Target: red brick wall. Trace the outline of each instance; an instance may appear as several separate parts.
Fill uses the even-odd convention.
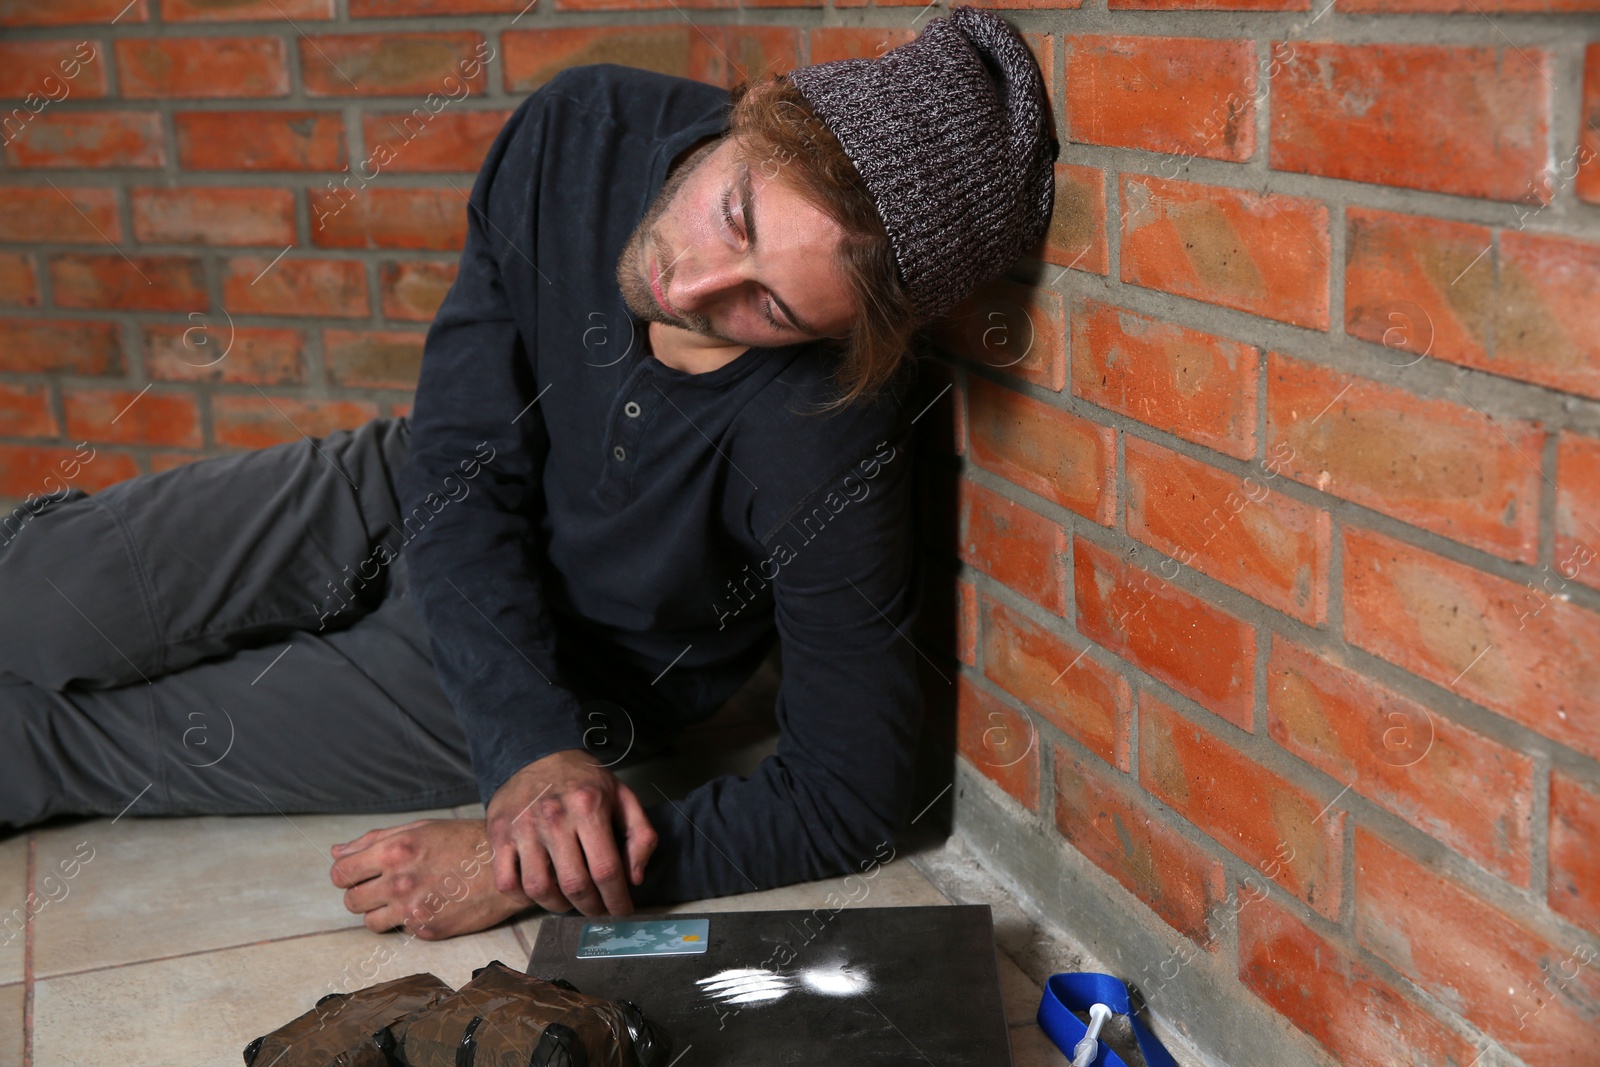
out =
[[[1422,1063],[1466,1065],[1493,1045],[1529,1064],[1594,1064],[1600,945],[1600,63],[1599,0],[985,0],[1024,30],[1046,70],[1062,138],[1056,216],[1043,247],[952,315],[939,332],[953,386],[922,423],[937,454],[927,484],[943,504],[926,537],[943,559],[918,644],[948,653],[953,742],[1028,841],[1036,828],[1093,865],[1146,923],[1235,975],[1237,988],[1348,1063],[1386,1063],[1396,1040]],[[200,0],[0,0],[0,168],[0,496],[8,505],[68,482],[90,489],[214,453],[321,433],[407,408],[425,325],[452,278],[472,172],[515,102],[567,65],[608,59],[728,84],[740,73],[883,51],[926,24],[924,5],[706,0]]]
[[[1057,215],[1044,248],[962,306],[940,332],[954,387],[929,413],[930,491],[955,518],[926,537],[951,563],[937,574],[921,638],[955,658],[929,685],[948,697],[960,759],[1014,826],[1059,834],[1183,952],[1168,968],[1124,964],[1159,1006],[1162,978],[1197,954],[1346,1064],[1600,1064],[1600,391],[1600,4],[1341,1],[1114,0],[1073,13],[1016,12],[1018,25],[1050,28],[1065,149],[1057,166]]]

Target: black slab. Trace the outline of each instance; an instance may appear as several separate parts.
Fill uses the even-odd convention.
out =
[[[931,1064],[941,1067],[1010,1067],[1012,1060],[1000,989],[991,913],[987,905],[679,914],[631,918],[709,919],[708,951],[693,956],[577,959],[575,952],[586,917],[547,917],[543,922],[526,972],[546,979],[565,978],[585,993],[632,1000],[672,1035],[674,1067],[707,1067],[794,1064],[848,1067]],[[800,981],[779,1000],[736,1006],[714,1000],[697,981],[732,969],[755,968],[795,978],[805,971],[842,965],[871,984],[864,992],[843,996],[823,995]]]

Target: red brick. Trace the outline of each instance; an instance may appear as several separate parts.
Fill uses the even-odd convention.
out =
[[[918,31],[909,28],[857,27],[823,27],[810,30],[810,63],[815,64],[848,58],[874,58],[914,39]]]
[[[1423,355],[1562,390],[1600,398],[1600,312],[1591,296],[1600,285],[1600,244],[1503,230],[1496,264],[1487,227],[1350,208],[1346,264],[1346,331],[1416,357],[1385,357],[1388,362],[1404,367]]]
[[[740,79],[756,81],[771,74],[786,73],[800,65],[802,30],[796,27],[726,24],[700,27],[689,38],[689,77],[728,89]]]
[[[1066,344],[1063,297],[1051,289],[1023,285],[1000,278],[986,282],[939,320],[935,338],[942,347],[977,364],[994,368],[1054,391],[1062,390],[1066,381]]]
[[[1240,162],[1249,159],[1255,148],[1255,47],[1252,41],[1206,38],[1075,35],[1065,36],[1066,132],[1073,142],[1114,146]]]
[[[69,99],[91,99],[103,97],[106,91],[106,66],[101,48],[94,41],[65,39],[48,39],[32,41],[0,42],[0,99],[24,99],[32,94],[55,103]]]
[[[1329,242],[1327,209],[1320,201],[1278,194],[1261,195],[1237,189],[1123,174],[1121,188],[1123,220],[1122,281],[1314,329],[1325,330],[1329,327]]]
[[[1600,616],[1533,586],[1496,577],[1365,529],[1344,527],[1344,614],[1346,638],[1353,644],[1594,758],[1600,758],[1600,718],[1590,713],[1600,686]]]
[[[957,659],[969,666],[975,665],[978,633],[977,602],[978,596],[972,582],[958,579],[955,583],[957,594]]]
[[[1458,222],[1404,215],[1353,206],[1348,208],[1345,266],[1345,327],[1347,334],[1390,347],[1396,354],[1383,357],[1390,363],[1403,367],[1427,355],[1457,363],[1480,364],[1486,355],[1484,351],[1494,299],[1494,265],[1490,254],[1490,228]]]
[[[1533,760],[1364,678],[1339,663],[1280,639],[1275,637],[1268,669],[1268,729],[1276,742],[1334,778],[1496,874],[1520,886],[1529,885],[1534,793]]]
[[[11,165],[19,167],[90,168],[113,167],[159,167],[165,165],[167,156],[160,116],[157,112],[115,110],[50,110],[37,115],[29,124],[24,135],[11,138],[6,146],[6,159]]]
[[[1335,0],[1335,10],[1344,13],[1546,13],[1552,14],[1600,11],[1600,0]]]
[[[1593,1005],[1600,1000],[1600,980],[1590,963],[1596,950],[1575,939],[1576,951],[1483,900],[1478,893],[1410,857],[1364,828],[1356,831],[1355,918],[1359,942],[1529,1064],[1579,1064],[1593,1059],[1594,1040]]]
[[[975,0],[969,6],[1003,11],[1018,10],[1048,10],[1077,9],[1082,6],[1083,0]],[[834,7],[864,6],[864,0],[847,3],[842,0],[835,0]],[[889,0],[875,0],[876,7],[888,6]],[[915,6],[908,0],[892,0],[896,4]]]
[[[1506,231],[1501,234],[1499,253],[1499,287],[1494,328],[1494,357],[1463,361],[1472,367],[1600,399],[1600,301],[1594,296],[1600,288],[1600,243]]]
[[[1056,828],[1071,844],[1130,891],[1177,931],[1211,949],[1208,916],[1227,897],[1223,865],[1167,826],[1138,799],[1122,777],[1074,756],[1063,746],[1055,746]]]
[[[19,242],[82,243],[99,243],[121,241],[122,233],[114,190],[109,188],[62,187],[57,188],[8,185],[0,202],[0,240]]]
[[[1054,165],[1055,192],[1050,224],[1039,246],[1029,252],[1033,257],[1048,263],[1104,275],[1109,271],[1106,225],[1105,173],[1098,168],[1058,163]]]
[[[380,280],[382,312],[385,319],[415,321],[431,321],[456,277],[457,264],[429,261],[385,262],[380,266]]]
[[[1244,730],[1251,730],[1256,639],[1254,628],[1081,538],[1073,538],[1074,582],[1078,631]]]
[[[346,188],[338,193],[314,192],[311,198],[311,225],[313,244],[330,248],[394,248],[420,250],[459,251],[465,241],[467,201],[463,193],[453,189],[402,189],[369,187],[352,192]]]
[[[11,437],[56,437],[60,432],[50,405],[50,388],[43,385],[19,385],[0,383],[0,435]]]
[[[1084,654],[1085,650],[1076,648],[1003,605],[983,597],[981,604],[985,675],[1106,762],[1127,772],[1131,765],[1131,690],[1128,681]]]
[[[1555,548],[1556,571],[1555,579],[1575,580],[1600,589],[1600,439],[1564,432],[1558,442]]]
[[[1550,791],[1549,876],[1549,902],[1550,908],[1589,930],[1600,928],[1600,855],[1595,848],[1595,842],[1600,840],[1600,794],[1591,781],[1588,785],[1556,769],[1552,772]]]
[[[62,373],[74,375],[119,375],[123,372],[118,329],[114,323],[81,321],[31,319],[0,319],[0,371],[19,373]]]
[[[63,482],[91,492],[139,474],[137,464],[129,454],[88,446],[82,451],[76,448],[0,444],[0,494],[20,500],[33,496],[59,492]]]
[[[1260,353],[1253,347],[1080,297],[1074,302],[1071,329],[1073,395],[1239,459],[1251,459],[1256,453],[1256,419]]]
[[[368,148],[365,166],[357,169],[357,174],[375,173],[380,170],[401,173],[439,172],[477,172],[491,144],[512,113],[506,110],[440,111],[437,115],[420,105],[409,112],[386,112],[367,116],[364,121],[364,139]]]
[[[1585,54],[1583,89],[1578,146],[1572,161],[1578,168],[1574,190],[1579,199],[1592,204],[1600,204],[1600,40],[1588,45]],[[1600,6],[1598,0],[1577,0],[1577,2]]]
[[[1545,434],[1536,424],[1505,419],[1491,422],[1470,405],[1419,397],[1408,391],[1273,353],[1268,355],[1267,434],[1276,467],[1298,481],[1425,529],[1510,559],[1532,563],[1537,553],[1540,472],[1527,458],[1539,456]]]
[[[1326,809],[1328,803],[1248,758],[1229,743],[1184,717],[1149,692],[1140,693],[1140,779],[1145,788],[1235,854],[1327,918],[1338,916],[1342,890],[1342,859],[1344,844],[1344,811]]]
[[[980,689],[964,674],[957,678],[957,740],[959,752],[978,770],[1031,811],[1038,808],[1040,746],[1036,728],[1031,721]]]
[[[248,20],[279,21],[287,18],[295,20],[328,20],[335,17],[334,0],[162,0],[162,19],[167,22],[194,21],[244,21]]]
[[[99,310],[151,310],[180,311],[203,310],[208,304],[201,261],[194,258],[175,256],[142,256],[126,257],[116,254],[62,254],[51,257],[49,269],[55,304],[60,307]]]
[[[717,8],[731,8],[737,6],[738,0],[556,0],[556,10],[582,11],[587,10],[646,10],[666,8],[670,7],[692,9]]]
[[[281,97],[288,94],[290,87],[283,37],[206,37],[129,38],[116,41],[115,48],[122,95],[129,99],[150,98]]]
[[[356,18],[379,18],[418,15],[442,15],[503,13],[518,14],[528,7],[529,0],[349,0],[349,16]]]
[[[1488,48],[1430,45],[1369,44],[1293,41],[1293,58],[1272,82],[1271,168],[1373,183],[1502,200],[1522,200],[1543,176],[1549,136],[1550,57],[1543,49],[1512,46]]]
[[[1125,438],[1125,464],[1128,496],[1126,525],[1130,535],[1183,563],[1312,626],[1319,625],[1326,617],[1331,546],[1331,521],[1327,512],[1271,491],[1259,470],[1241,478],[1130,435]]]
[[[9,252],[0,252],[0,307],[36,307],[39,300],[35,261],[31,255]]]
[[[237,313],[271,315],[366,317],[370,312],[365,269],[360,262],[349,260],[282,258],[274,265],[271,256],[228,259],[223,272],[224,306]]]
[[[295,243],[295,195],[288,189],[195,187],[165,188],[150,187],[131,190],[134,234],[143,243],[184,243],[217,246],[261,245],[280,247]]]
[[[1108,0],[1108,9],[1113,10],[1155,10],[1174,11],[1181,10],[1204,11],[1308,11],[1312,9],[1311,0]]]
[[[1303,1031],[1317,1039],[1341,1064],[1376,1065],[1395,1063],[1397,1051],[1403,1050],[1408,1067],[1460,1067],[1477,1059],[1477,1048],[1409,1000],[1347,952],[1314,933],[1286,909],[1269,899],[1249,902],[1240,912],[1239,980]]]
[[[1064,615],[1066,603],[1066,534],[1057,524],[995,493],[964,479],[959,483],[960,509],[964,533],[958,551],[961,559],[1058,615]]]
[[[482,94],[485,82],[484,64],[493,53],[480,34],[473,32],[436,31],[421,33],[319,35],[300,39],[301,70],[305,91],[310,96],[361,96],[438,94],[441,99],[460,96],[464,87],[469,94]]]
[[[1050,33],[1022,32],[1021,36],[1041,72],[1046,93],[1047,115],[1052,116],[1064,113],[1063,108],[1054,77],[1057,37]],[[1050,121],[1053,128],[1054,122],[1052,117]]]
[[[424,336],[423,332],[329,330],[323,330],[323,344],[330,378],[336,385],[411,389],[415,387],[420,370]]]
[[[231,331],[226,323],[195,320],[187,325],[149,325],[143,330],[147,373],[154,379],[174,381],[233,382],[261,384],[296,384],[304,381],[303,338],[299,330],[235,326]]]
[[[206,112],[177,112],[174,117],[180,165],[189,170],[296,171],[339,170],[348,164],[343,121],[337,112],[297,111],[210,111]]]
[[[977,463],[1044,498],[1107,526],[1115,517],[1115,431],[970,375],[967,394],[971,456]]]
[[[256,395],[216,395],[211,398],[214,432],[218,444],[224,447],[253,450],[304,437],[320,438],[337,429],[354,429],[377,417],[377,404],[364,401],[301,400],[284,397],[267,397]]]
[[[126,389],[86,389],[68,388],[63,397],[68,437],[98,442],[198,447],[201,440],[198,406],[191,393],[167,393]]]
[[[564,27],[507,31],[502,35],[504,88],[511,93],[527,93],[542,86],[561,71],[574,66],[603,62],[612,62],[686,78],[690,70],[690,27],[686,22],[624,26]]]
[[[127,24],[147,21],[149,0],[93,0],[0,0],[0,27],[85,24],[97,22]]]

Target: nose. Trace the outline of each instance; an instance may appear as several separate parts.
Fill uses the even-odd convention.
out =
[[[663,285],[663,290],[670,304],[679,310],[702,314],[729,299],[746,283],[745,267],[738,257],[694,248],[684,252],[672,266]]]

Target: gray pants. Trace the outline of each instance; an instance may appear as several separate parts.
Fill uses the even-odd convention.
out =
[[[408,452],[409,427],[404,419],[378,419],[352,431],[204,461],[111,486],[92,496],[75,490],[24,521],[6,527],[0,548],[0,826],[24,826],[57,814],[167,814],[406,810],[472,802],[478,799],[461,727],[434,674],[427,636],[411,601],[403,555],[355,601],[329,618],[330,593],[400,521],[393,481]]]

